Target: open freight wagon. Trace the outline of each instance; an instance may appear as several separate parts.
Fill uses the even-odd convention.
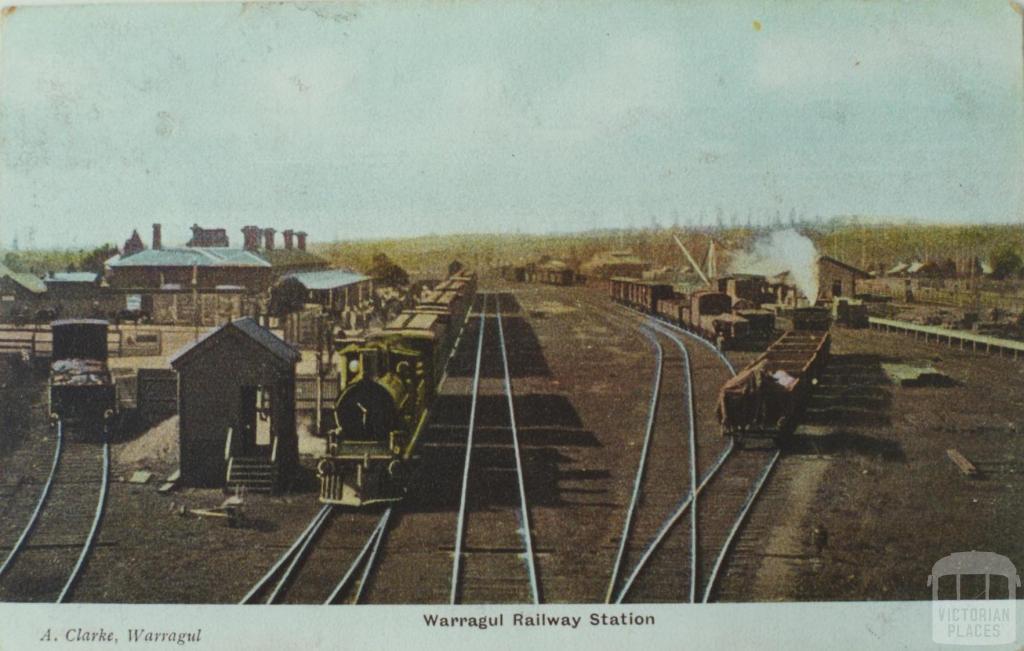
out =
[[[828,360],[831,338],[828,330],[793,330],[787,332],[761,355],[734,377],[725,383],[719,392],[718,415],[723,436],[733,436],[739,446],[749,439],[771,439],[777,446],[793,432],[809,400],[812,390]]]

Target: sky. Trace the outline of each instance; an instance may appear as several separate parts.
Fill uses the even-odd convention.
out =
[[[1003,0],[658,1],[397,1],[368,3],[22,6],[0,21],[0,246],[79,247],[124,240],[137,227],[148,245],[151,223],[162,222],[165,243],[184,243],[190,224],[226,227],[235,245],[245,224],[307,230],[314,241],[456,232],[550,232],[732,219],[762,221],[773,216],[863,215],[967,223],[1024,220],[1024,109],[1021,17]]]

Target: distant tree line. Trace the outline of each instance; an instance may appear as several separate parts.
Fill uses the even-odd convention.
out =
[[[2,259],[4,265],[13,271],[43,276],[51,272],[74,271],[85,271],[102,274],[104,270],[104,262],[118,253],[118,248],[110,243],[95,248],[74,250],[27,250],[6,252]]]

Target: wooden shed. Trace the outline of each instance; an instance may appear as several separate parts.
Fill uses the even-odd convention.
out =
[[[245,317],[231,322],[208,334],[174,355],[170,363],[178,374],[178,408],[180,419],[179,439],[181,479],[186,485],[231,488],[242,485],[250,490],[269,492],[278,489],[294,472],[299,462],[295,415],[295,367],[300,358],[299,352],[251,318]]]
[[[818,259],[818,301],[830,302],[836,297],[853,297],[856,293],[856,281],[866,279],[870,276],[865,272],[853,266],[831,257],[822,255]]]

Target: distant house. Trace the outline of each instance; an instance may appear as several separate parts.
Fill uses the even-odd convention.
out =
[[[55,272],[42,279],[49,297],[56,301],[68,299],[90,298],[95,296],[99,290],[101,279],[99,274],[91,272]]]
[[[856,281],[869,278],[869,273],[832,257],[822,255],[817,258],[818,274],[818,295],[817,300],[831,302],[834,297],[853,297],[856,293]]]
[[[41,306],[46,297],[46,286],[41,279],[29,273],[22,273],[14,272],[5,266],[0,265],[0,317],[6,318],[16,313],[24,313],[28,310],[34,310]]]
[[[524,277],[527,282],[536,282],[548,284],[563,285],[573,284],[575,278],[575,274],[572,268],[564,262],[545,256],[537,262],[524,265]]]
[[[581,265],[580,272],[590,277],[609,278],[616,276],[639,278],[650,266],[629,250],[613,250],[595,254],[591,259]]]

